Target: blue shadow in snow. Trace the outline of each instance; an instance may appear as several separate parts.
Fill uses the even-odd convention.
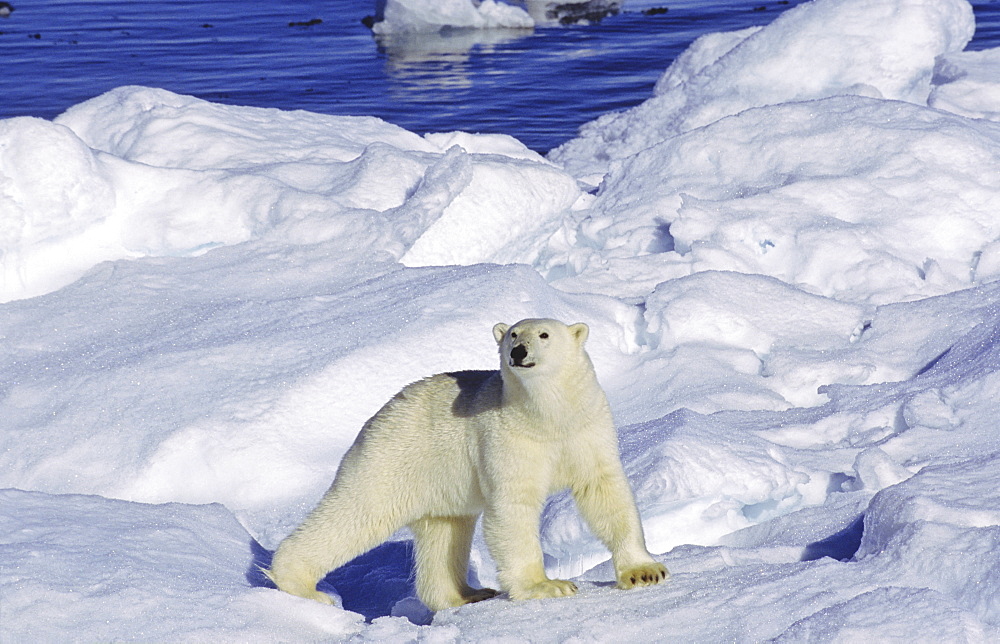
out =
[[[316,585],[319,591],[334,591],[341,596],[344,609],[361,614],[369,622],[379,617],[390,615],[395,604],[404,598],[415,597],[413,553],[413,541],[397,541],[385,543],[358,557],[330,573]],[[247,581],[254,587],[275,588],[275,584],[261,571],[269,567],[273,553],[263,547],[254,539],[250,544],[254,560],[246,575]]]
[[[841,561],[847,561],[853,558],[860,546],[864,529],[864,514],[861,514],[845,528],[834,534],[824,539],[808,544],[805,549],[801,558],[802,561],[812,561],[825,557],[829,557]]]
[[[362,614],[368,622],[380,617],[390,615],[394,605],[402,599],[415,596],[413,550],[413,541],[397,541],[385,543],[362,555],[327,575],[317,586],[321,591],[326,583],[338,590],[345,609]]]
[[[246,579],[252,587],[260,587],[276,589],[275,584],[264,574],[263,570],[268,569],[271,563],[273,553],[262,546],[255,539],[251,539],[250,546],[252,554],[252,562],[245,575]]]

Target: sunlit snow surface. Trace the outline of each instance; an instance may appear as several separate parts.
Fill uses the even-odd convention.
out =
[[[702,38],[664,74],[653,98],[633,110],[599,119],[545,160],[508,137],[450,133],[419,136],[378,120],[216,105],[154,89],[128,86],[76,106],[55,120],[0,120],[0,470],[0,565],[0,631],[5,641],[269,641],[274,640],[583,641],[995,641],[1000,635],[1000,109],[1000,55],[961,52],[973,31],[971,9],[960,0],[818,0],[788,11],[768,27]],[[363,421],[404,384],[434,372],[495,366],[492,323],[544,315],[592,325],[589,349],[619,422],[623,459],[636,493],[650,548],[675,574],[663,587],[615,591],[606,553],[581,524],[568,498],[555,497],[542,518],[549,572],[579,579],[577,598],[513,603],[503,598],[429,616],[413,599],[406,543],[389,544],[332,576],[322,586],[364,616],[266,589],[257,568],[319,498]],[[487,551],[478,538],[472,553],[479,582],[496,583]]]

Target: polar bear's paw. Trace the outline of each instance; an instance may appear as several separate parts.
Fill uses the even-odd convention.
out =
[[[286,574],[280,576],[273,569],[260,568],[261,572],[275,584],[278,589],[293,595],[331,605],[336,605],[334,598],[323,592],[317,590],[315,581],[307,581],[313,577],[303,574],[298,575]]]
[[[577,593],[577,586],[572,582],[565,580],[549,580],[547,579],[539,583],[517,590],[511,590],[510,597],[515,600],[521,600],[571,596]]]
[[[630,567],[623,570],[618,574],[618,588],[623,589],[630,589],[636,587],[655,585],[660,583],[670,577],[669,572],[665,566],[656,562],[648,563]]]
[[[477,602],[493,598],[498,595],[498,591],[490,588],[483,588],[477,589],[469,588],[461,594],[461,603],[465,604]]]
[[[296,596],[316,601],[324,604],[333,605],[337,605],[333,597],[325,593],[315,589],[310,589],[303,587],[296,587],[292,588],[284,587],[278,587],[282,590]]]
[[[336,605],[336,602],[333,597],[323,592],[317,590],[315,591],[303,593],[301,596],[305,598],[314,600],[323,604]]]

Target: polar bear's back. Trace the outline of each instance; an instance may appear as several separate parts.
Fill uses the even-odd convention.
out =
[[[474,417],[499,407],[502,387],[499,371],[460,371],[434,375],[406,386],[383,406],[365,425],[357,441],[361,443],[377,443],[388,442],[413,449],[418,452],[456,442],[466,442],[470,431],[475,431]]]
[[[482,501],[476,465],[478,459],[476,434],[481,426],[480,418],[497,412],[500,404],[502,387],[499,371],[462,371],[435,375],[408,385],[383,406],[366,424],[342,462],[338,477],[344,487],[352,487],[356,481],[365,481],[370,492],[374,481],[385,483],[386,491],[404,486],[416,505],[444,514],[476,512]]]

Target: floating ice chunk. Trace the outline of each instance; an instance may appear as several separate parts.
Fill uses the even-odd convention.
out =
[[[373,25],[372,29],[377,34],[397,34],[411,32],[437,32],[445,28],[462,28],[485,29],[496,28],[529,29],[535,26],[535,21],[521,8],[493,0],[484,0],[477,2],[470,0],[387,0],[380,20]]]
[[[481,0],[476,8],[485,21],[485,27],[491,28],[531,29],[534,25],[534,21],[524,10],[501,1],[491,0]]]

